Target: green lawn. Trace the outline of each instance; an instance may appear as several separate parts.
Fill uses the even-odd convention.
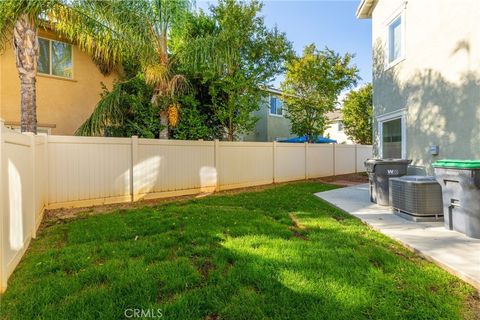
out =
[[[79,218],[47,227],[35,240],[9,282],[9,287],[1,302],[1,319],[122,319],[126,308],[161,309],[162,319],[413,319],[475,319],[474,289],[433,265],[419,258],[393,241],[363,225],[360,221],[322,202],[312,193],[333,188],[314,182],[278,186],[255,192],[213,196],[192,200],[185,200],[148,207]]]

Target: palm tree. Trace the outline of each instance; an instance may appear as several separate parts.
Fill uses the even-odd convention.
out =
[[[83,50],[92,55],[95,61],[110,65],[118,63],[122,52],[127,52],[126,47],[132,48],[131,43],[137,42],[138,38],[133,30],[127,29],[132,26],[119,17],[135,20],[134,14],[126,1],[85,0],[1,0],[0,5],[0,49],[4,50],[12,41],[16,59],[16,64],[20,80],[21,110],[21,132],[37,132],[36,102],[36,81],[37,61],[39,56],[37,32],[39,28],[51,29],[60,36],[77,45]]]
[[[173,62],[168,46],[169,42],[168,38],[171,26],[180,27],[190,9],[190,0],[136,0],[128,4],[136,14],[137,19],[129,20],[131,30],[135,30],[136,37],[135,42],[131,42],[137,48],[130,58],[140,65],[144,81],[154,89],[151,101],[153,105],[160,106],[160,121],[163,128],[159,134],[161,139],[168,139],[168,128],[175,125],[178,120],[178,98],[188,87],[186,78],[182,75],[173,73]],[[112,124],[121,124],[128,110],[122,109],[119,102],[123,93],[122,88],[122,82],[128,83],[131,79],[125,79],[117,84],[113,90],[105,94],[90,117],[77,131],[77,135],[100,135],[104,133],[105,128]]]
[[[152,97],[152,103],[161,106],[160,118],[163,129],[160,133],[160,139],[168,139],[168,129],[169,125],[175,126],[178,119],[178,113],[179,105],[177,102],[178,95],[184,92],[187,87],[187,82],[185,76],[178,74],[174,74],[168,48],[168,37],[170,29],[173,25],[180,26],[190,7],[190,1],[186,0],[154,0],[145,2],[147,15],[150,19],[146,20],[150,30],[151,29],[149,43],[153,44],[157,56],[144,56],[144,69],[145,79],[148,84],[152,85],[154,89],[154,93]]]

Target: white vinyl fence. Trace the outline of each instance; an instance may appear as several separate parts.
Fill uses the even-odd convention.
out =
[[[15,268],[40,224],[45,209],[79,207],[216,191],[281,182],[360,172],[364,170],[363,162],[372,155],[372,146],[354,145],[339,145],[285,144],[281,143],[157,140],[152,139],[57,136],[37,136],[19,133],[5,128],[0,121],[0,222],[0,291],[5,290],[8,278]]]

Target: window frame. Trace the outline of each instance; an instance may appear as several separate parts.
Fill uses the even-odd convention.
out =
[[[377,116],[377,127],[378,137],[377,137],[379,144],[379,153],[381,158],[384,158],[383,149],[383,123],[399,119],[401,120],[401,158],[406,159],[407,138],[406,131],[406,111],[407,110],[403,109],[398,111],[386,114],[381,116]]]
[[[49,45],[49,73],[47,73],[39,72],[37,68],[37,73],[42,76],[50,77],[67,80],[74,80],[74,48],[73,44],[66,42],[39,36],[38,39],[40,39],[48,41]],[[71,62],[72,66],[71,77],[67,77],[63,76],[55,75],[52,72],[53,68],[52,57],[52,43],[53,41],[65,44],[71,46]]]
[[[268,108],[269,116],[278,117],[284,117],[284,111],[283,102],[278,96],[274,95],[270,94],[272,95],[269,95],[269,99]],[[282,103],[281,110],[281,114],[273,113],[271,111],[271,101],[273,97]],[[277,111],[277,105],[275,108],[275,111]]]
[[[344,130],[344,124],[342,120],[337,120],[337,127],[339,132],[345,131]]]
[[[406,2],[405,2],[384,22],[385,28],[385,57],[385,70],[389,69],[394,66],[405,60],[406,56]],[[390,47],[391,43],[390,34],[390,28],[399,18],[400,20],[401,39],[400,42],[401,48],[399,57],[394,60],[390,61]]]

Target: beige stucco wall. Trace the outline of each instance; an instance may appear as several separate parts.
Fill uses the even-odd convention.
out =
[[[61,135],[73,135],[75,131],[87,118],[93,110],[100,97],[102,81],[110,89],[116,75],[103,76],[87,54],[81,51],[78,47],[73,46],[73,79],[65,79],[37,74],[37,119],[39,126],[52,125],[51,133]],[[10,45],[0,56],[0,117],[8,122],[20,123],[20,86],[13,49]],[[53,34],[39,31],[39,35],[46,38],[55,39]]]
[[[379,0],[374,8],[372,15],[372,33],[374,68],[373,73],[374,99],[374,115],[379,116],[405,108],[406,118],[406,157],[413,160],[417,173],[432,173],[431,163],[437,159],[452,158],[463,159],[480,158],[480,0],[411,0],[407,2],[400,0]],[[386,24],[395,12],[401,8],[405,9],[405,60],[390,68],[385,68],[384,51],[387,32]],[[440,151],[438,156],[431,156],[428,151],[430,145],[439,145]],[[376,135],[375,152],[378,157],[378,136]]]

